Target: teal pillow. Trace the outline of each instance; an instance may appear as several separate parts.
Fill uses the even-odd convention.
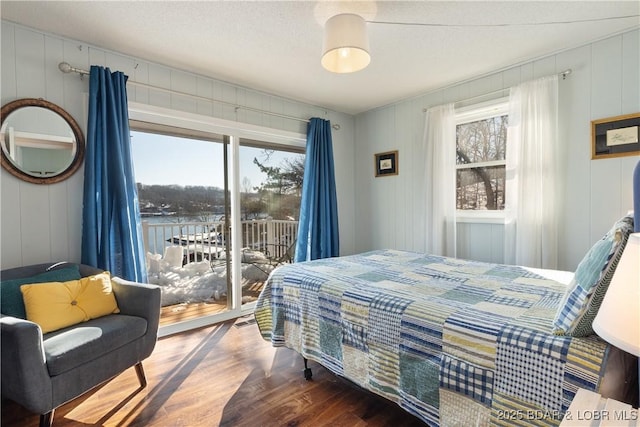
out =
[[[626,216],[616,222],[600,241],[596,242],[583,258],[576,270],[573,280],[569,285],[554,318],[553,329],[554,334],[578,337],[585,337],[593,334],[592,323],[598,311],[621,256],[629,236],[634,230],[633,216]]]
[[[21,285],[38,283],[55,282],[64,282],[81,279],[78,265],[76,265],[68,267],[56,269],[25,278],[13,279],[0,282],[0,312],[4,315],[26,319],[26,314],[22,294],[20,290]]]

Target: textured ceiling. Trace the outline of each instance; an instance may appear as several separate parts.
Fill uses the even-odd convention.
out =
[[[458,1],[380,1],[376,2],[294,1],[14,1],[1,0],[0,5],[2,19],[73,39],[98,47],[262,91],[348,113],[354,114],[565,49],[578,46],[640,25],[640,1]],[[346,12],[358,13],[367,20],[372,60],[365,70],[351,74],[332,74],[321,67],[320,60],[324,22],[333,15]],[[604,19],[631,15],[636,15],[622,19]]]

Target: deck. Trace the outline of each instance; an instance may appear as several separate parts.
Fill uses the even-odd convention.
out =
[[[195,319],[205,316],[217,314],[227,310],[227,299],[188,303],[183,303],[165,306],[161,308],[160,323],[160,327]],[[258,297],[264,285],[264,281],[247,280],[244,278],[242,286],[243,303],[248,303],[257,300]]]

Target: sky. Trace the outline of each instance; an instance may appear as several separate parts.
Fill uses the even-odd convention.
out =
[[[132,131],[131,134],[132,152],[136,182],[148,185],[154,185],[211,186],[224,188],[223,145],[220,143]],[[267,178],[253,162],[253,159],[257,157],[259,161],[264,163],[266,159],[264,149],[240,146],[240,171],[241,189],[244,178],[248,178],[252,187],[258,186]],[[270,166],[282,166],[283,161],[287,158],[294,158],[300,154],[285,152],[272,152],[266,164]]]

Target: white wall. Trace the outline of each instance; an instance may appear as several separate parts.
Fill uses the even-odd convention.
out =
[[[354,253],[355,232],[354,219],[355,214],[353,169],[354,155],[354,117],[340,113],[228,84],[165,66],[143,61],[70,40],[37,31],[1,20],[1,77],[0,96],[2,105],[19,98],[43,98],[60,106],[69,112],[86,133],[87,115],[88,77],[81,78],[76,74],[64,74],[58,70],[58,64],[64,60],[75,67],[87,69],[94,64],[108,67],[113,71],[123,71],[133,81],[300,118],[321,117],[341,126],[339,131],[332,131],[338,193],[341,253]],[[7,268],[41,262],[64,260],[79,262],[80,256],[82,209],[83,167],[75,175],[61,183],[43,186],[23,182],[1,169],[0,178],[0,268]],[[265,114],[239,109],[219,103],[202,101],[128,85],[128,97],[130,101],[294,132],[306,134],[306,123]]]
[[[501,71],[353,117],[206,78],[166,66],[151,63],[1,21],[1,77],[0,96],[2,105],[17,98],[41,97],[64,107],[86,131],[88,79],[61,73],[57,67],[62,60],[86,70],[93,63],[125,72],[131,80],[298,117],[324,117],[341,126],[333,135],[340,218],[341,252],[347,254],[378,248],[393,248],[424,251],[424,211],[426,207],[422,195],[423,160],[420,149],[424,122],[424,108],[510,87],[520,82],[572,68],[573,72],[566,80],[560,82],[561,140],[568,145],[572,156],[566,163],[566,172],[562,184],[566,190],[566,202],[560,224],[560,268],[573,270],[585,252],[617,218],[631,208],[631,172],[639,156],[590,161],[590,120],[640,111],[640,38],[637,30]],[[43,186],[23,182],[2,170],[0,176],[0,267],[4,268],[54,260],[78,261],[80,257],[82,182],[83,168],[63,183]],[[132,101],[296,132],[306,132],[303,123],[221,105],[138,88],[130,88],[128,98]],[[466,224],[458,243],[465,256],[500,258],[503,253],[499,243],[500,226],[470,227]],[[399,149],[399,176],[374,178],[373,153]]]
[[[640,33],[635,30],[514,67],[361,114],[356,117],[356,154],[356,251],[389,248],[424,251],[425,232],[423,211],[427,208],[422,197],[423,158],[421,148],[424,120],[424,108],[505,89],[524,81],[572,69],[572,74],[560,82],[560,142],[569,146],[570,158],[565,160],[563,181],[558,183],[565,190],[565,201],[560,219],[559,252],[559,268],[573,271],[589,247],[607,231],[613,222],[632,208],[632,171],[640,156],[591,160],[590,120],[632,113],[640,111]],[[458,234],[459,256],[500,262],[504,254],[500,246],[502,229],[495,226],[464,224]],[[399,149],[399,176],[374,178],[373,153]]]

